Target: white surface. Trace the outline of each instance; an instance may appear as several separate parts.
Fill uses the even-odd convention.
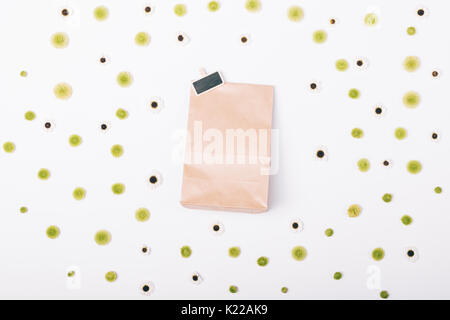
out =
[[[286,299],[327,298],[378,299],[379,290],[367,288],[374,269],[379,271],[380,289],[388,290],[391,298],[450,298],[448,241],[450,160],[448,128],[449,44],[446,38],[450,2],[439,0],[422,2],[430,12],[426,18],[415,14],[419,1],[262,1],[263,9],[255,15],[244,10],[244,1],[221,1],[222,8],[214,14],[206,10],[207,1],[185,1],[189,13],[181,19],[173,14],[174,1],[152,0],[153,14],[147,17],[143,12],[144,1],[73,1],[15,0],[0,3],[0,36],[2,43],[0,66],[0,142],[13,141],[18,149],[12,155],[0,150],[0,298],[143,298],[138,287],[147,279],[156,285],[151,299],[200,298]],[[187,210],[179,205],[182,167],[171,162],[173,132],[186,126],[189,81],[198,77],[198,67],[205,67],[208,71],[221,70],[227,81],[270,84],[275,85],[274,127],[280,130],[280,171],[271,181],[270,212],[258,215]],[[370,65],[365,71],[357,70],[353,63],[346,73],[337,72],[333,64],[341,57],[353,62],[356,57],[366,57]],[[52,92],[55,83],[70,82],[74,91],[70,101],[57,101]],[[411,88],[421,94],[422,104],[411,111],[402,105],[402,95]],[[64,30],[70,37],[69,47],[60,51],[49,45],[52,33]],[[73,265],[81,271],[80,288],[72,291],[66,284],[66,271]],[[294,3],[303,7],[306,16],[299,24],[288,21],[285,10]],[[408,55],[417,55],[423,63],[418,71],[409,74],[402,69],[402,61]],[[116,86],[116,74],[124,70],[133,73],[135,83],[127,90]],[[112,232],[113,241],[106,247],[98,247],[93,240],[96,231],[104,228]],[[151,170],[161,171],[165,182],[159,189],[150,190],[146,181]],[[105,23],[93,20],[92,10],[101,3],[108,7],[111,15]],[[150,46],[142,48],[134,45],[134,35],[145,30],[152,36]],[[300,244],[308,249],[307,259],[299,263],[291,258],[291,249]],[[380,19],[379,26],[370,29],[363,24],[364,14],[376,10]],[[153,95],[163,98],[165,109],[153,115],[147,105]],[[410,159],[420,160],[424,168],[419,175],[410,175],[404,167]],[[146,224],[135,221],[134,210],[146,206],[152,213]],[[312,42],[312,33],[319,28],[328,31],[328,40],[322,46]],[[364,156],[371,160],[372,168],[367,174],[358,172],[355,161]],[[355,202],[364,208],[361,216],[352,220],[346,215],[346,208]],[[416,263],[407,262],[403,249],[409,246],[417,247],[420,257]],[[55,224],[62,230],[59,239],[51,240],[45,236],[46,227]],[[127,187],[125,194],[117,197],[109,191],[114,182],[123,182]],[[80,185],[87,190],[87,198],[79,202],[72,198],[72,190]],[[113,158],[108,149],[117,142],[125,147],[124,157]],[[179,47],[174,37],[179,30],[190,36],[190,44]],[[66,140],[75,132],[83,138],[83,145],[72,149]],[[392,132],[400,125],[408,129],[408,139],[397,141]],[[320,145],[327,149],[328,161],[316,161],[313,154]],[[221,236],[213,236],[209,226],[219,220],[226,229]],[[377,263],[370,256],[375,247],[383,247],[387,256]],[[291,233],[290,222],[295,218],[303,219],[304,231]],[[41,167],[49,168],[53,176],[46,182],[35,177]],[[353,126],[363,128],[366,136],[358,141],[349,135]],[[377,119],[372,106],[381,102],[387,110],[385,117]],[[237,259],[228,258],[228,247],[239,245],[243,254]],[[188,260],[180,258],[179,248],[189,244],[194,252]],[[351,101],[346,94],[352,86],[361,89],[361,99]],[[116,283],[106,283],[104,273],[113,269],[120,275]],[[42,123],[51,118],[57,126],[52,133],[43,132]],[[321,92],[312,94],[307,87],[313,79],[321,82]],[[121,121],[114,116],[120,106],[129,111],[129,119]],[[38,119],[30,123],[22,118],[27,109],[35,111]],[[413,216],[414,223],[406,228],[399,220],[404,213]],[[58,11],[65,6],[74,9],[71,17],[63,20]],[[199,272],[204,281],[196,287],[189,278],[193,272]],[[262,255],[270,257],[270,264],[262,269],[255,262]],[[238,42],[241,34],[250,34],[252,42],[244,47]],[[152,248],[151,254],[143,257],[138,250],[144,242]],[[394,199],[389,205],[380,200],[385,192],[393,193]],[[112,128],[105,134],[97,126],[107,120]],[[440,131],[440,142],[431,142],[431,131]],[[99,65],[98,60],[104,53],[110,60],[107,65]],[[407,26],[416,26],[416,36],[406,35]],[[430,78],[434,67],[442,72],[440,79]],[[324,229],[332,227],[336,235],[326,239]],[[240,293],[232,295],[228,291],[229,285],[237,285]],[[394,164],[389,170],[380,165],[385,158]],[[335,271],[343,272],[343,280],[332,280]],[[445,192],[437,196],[432,189],[439,184]],[[22,204],[29,208],[27,215],[18,213]],[[18,77],[21,70],[28,70],[28,78]],[[280,292],[281,286],[290,288],[286,296]],[[339,19],[337,25],[329,25],[329,18]]]

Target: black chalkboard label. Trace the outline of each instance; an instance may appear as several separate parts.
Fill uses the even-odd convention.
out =
[[[222,84],[223,84],[223,80],[219,72],[215,72],[192,83],[197,95],[201,94],[218,86]]]

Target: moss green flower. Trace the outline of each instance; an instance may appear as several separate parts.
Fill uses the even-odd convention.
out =
[[[59,237],[60,233],[60,229],[56,226],[49,226],[46,231],[47,236],[51,239],[55,239]]]
[[[416,34],[416,30],[415,27],[411,26],[407,28],[407,34],[411,36]]]
[[[359,98],[360,94],[359,90],[355,88],[353,88],[349,90],[348,95],[351,99],[355,99]]]
[[[290,6],[287,12],[288,18],[288,19],[294,22],[297,22],[302,20],[304,16],[304,12],[302,8],[298,6]]]
[[[72,96],[72,92],[73,92],[72,88],[69,84],[65,83],[60,83],[55,86],[53,91],[56,98],[63,100],[67,100],[68,99]]]
[[[218,11],[220,9],[220,5],[218,1],[210,1],[208,4],[208,10],[212,12]]]
[[[36,117],[35,113],[32,111],[27,111],[24,116],[25,119],[29,121],[31,121],[35,119]]]
[[[370,26],[375,26],[378,22],[378,18],[376,14],[374,13],[369,13],[365,15],[364,21],[365,25]]]
[[[124,151],[122,146],[117,144],[111,147],[111,154],[115,157],[121,157],[123,155]]]
[[[379,261],[383,259],[385,254],[384,250],[381,248],[377,248],[372,251],[372,258],[377,261]]]
[[[298,261],[301,261],[305,259],[307,255],[307,249],[302,246],[297,246],[292,249],[291,254],[294,259]]]
[[[370,163],[368,159],[364,158],[363,158],[359,160],[358,160],[357,164],[359,171],[364,172],[365,172],[369,171],[370,167]]]
[[[110,271],[106,273],[105,276],[106,281],[111,282],[115,282],[117,279],[117,273],[113,271]]]
[[[261,2],[258,0],[247,0],[245,4],[245,8],[250,12],[256,12],[260,10],[261,8]]]
[[[50,178],[50,171],[47,169],[46,169],[43,168],[38,171],[38,178],[42,180],[46,180]]]
[[[191,256],[192,252],[191,248],[188,246],[183,246],[180,250],[181,255],[183,258],[187,258]]]
[[[62,49],[67,47],[69,43],[69,38],[67,34],[65,33],[60,32],[53,34],[51,38],[51,42],[54,47],[58,49]]]
[[[73,196],[75,200],[81,200],[85,198],[86,194],[86,190],[84,188],[78,187],[76,188],[75,188],[73,192]]]
[[[328,238],[329,237],[333,236],[334,233],[333,229],[329,228],[325,230],[325,234]]]
[[[136,210],[135,215],[136,220],[140,222],[144,222],[148,220],[149,220],[150,216],[150,212],[148,209],[144,208],[140,208]]]
[[[434,188],[435,193],[439,194],[442,193],[442,188],[438,186]]]
[[[117,118],[120,118],[118,119],[123,120],[127,118],[128,116],[128,112],[125,110],[121,108],[119,108],[118,110],[117,108],[116,114]]]
[[[138,32],[135,37],[135,41],[136,45],[143,46],[147,46],[150,42],[150,37],[148,33],[144,32]]]
[[[389,293],[386,291],[384,290],[380,292],[380,297],[383,299],[387,299],[389,297]]]
[[[288,288],[286,287],[282,287],[281,290],[282,293],[284,294],[288,293]]]
[[[123,194],[125,191],[125,185],[121,183],[115,183],[117,184],[113,184],[111,190],[112,188],[112,192],[117,195]]]
[[[349,66],[348,61],[344,59],[340,59],[335,62],[335,66],[337,70],[342,72],[347,70]]]
[[[133,82],[133,78],[130,72],[120,72],[117,77],[117,82],[119,86],[125,88],[131,86],[131,85]]]
[[[229,292],[234,294],[235,293],[239,292],[238,291],[238,287],[233,285],[232,284],[229,288]]]
[[[20,72],[20,76],[23,77],[27,77],[28,75],[27,71],[23,70]]]
[[[20,212],[23,213],[23,214],[28,212],[28,208],[24,206],[20,207]]]
[[[264,267],[262,266],[266,266],[269,262],[269,258],[264,256],[262,256],[257,259],[257,263],[258,265]]]
[[[82,142],[82,138],[78,135],[74,134],[69,137],[69,144],[74,147],[79,146]]]
[[[407,130],[405,128],[399,127],[397,128],[396,128],[394,133],[395,137],[399,140],[403,140],[404,139],[407,137]]]
[[[333,276],[334,279],[336,280],[340,280],[342,277],[342,273],[340,272],[335,272]]]
[[[109,11],[107,7],[103,6],[99,6],[94,9],[94,15],[95,19],[99,21],[103,21],[107,19],[109,15]]]
[[[420,162],[416,160],[412,160],[407,163],[407,171],[411,173],[412,174],[417,174],[421,172],[422,168],[422,166]]]
[[[101,230],[97,232],[94,237],[95,242],[99,245],[104,246],[109,244],[112,238],[110,233],[106,230]]]
[[[382,200],[387,203],[388,203],[392,201],[392,194],[387,193],[382,196]]]
[[[404,225],[410,225],[413,221],[412,217],[408,216],[410,215],[405,215],[403,216],[402,216],[401,220]]]
[[[355,129],[352,129],[351,133],[352,137],[357,138],[355,139],[359,139],[363,137],[364,135],[364,133],[362,129],[358,128],[353,128]]]
[[[15,144],[11,142],[6,142],[3,144],[3,148],[5,152],[9,153],[13,153],[15,150]]]
[[[404,59],[403,64],[403,66],[406,71],[411,72],[415,71],[419,68],[420,64],[420,60],[418,57],[414,56],[408,56]]]
[[[241,252],[240,248],[238,247],[233,247],[229,248],[229,256],[233,258],[235,258],[239,257],[239,256]]]
[[[358,205],[356,204],[350,205],[347,211],[349,217],[358,217],[361,213],[362,212],[362,208]]]
[[[421,100],[420,97],[419,93],[418,93],[414,91],[408,91],[403,97],[403,101],[404,105],[408,108],[415,108],[419,105]]]
[[[176,4],[174,7],[174,11],[175,15],[179,16],[180,17],[184,16],[187,12],[187,9],[185,5],[183,4]]]
[[[313,33],[313,41],[316,43],[320,43],[318,44],[324,43],[327,39],[327,34],[325,30],[318,30]]]

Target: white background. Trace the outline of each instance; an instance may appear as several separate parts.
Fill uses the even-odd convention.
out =
[[[174,1],[79,0],[53,1],[16,0],[0,2],[0,142],[13,141],[17,149],[12,155],[0,150],[0,298],[261,299],[379,299],[379,290],[387,290],[391,299],[450,298],[450,258],[448,254],[449,190],[448,88],[449,84],[448,1],[368,1],[356,0],[288,1],[262,0],[262,10],[256,14],[245,11],[243,0],[221,1],[221,9],[213,14],[207,10],[207,0],[184,0],[189,12],[182,19],[173,14]],[[190,79],[198,78],[198,67],[222,71],[227,81],[275,85],[274,128],[280,130],[280,171],[271,179],[269,212],[257,215],[184,209],[179,204],[182,167],[172,162],[173,133],[186,127]],[[402,106],[402,95],[411,89],[420,92],[423,101],[414,111]],[[73,96],[67,102],[55,99],[52,88],[61,81],[73,86]],[[51,34],[62,31],[70,35],[70,45],[60,51],[50,45]],[[81,288],[75,291],[66,286],[66,272],[72,267],[79,267]],[[403,58],[414,54],[422,60],[419,70],[410,74],[402,69]],[[287,20],[286,9],[296,3],[306,12],[303,21],[296,23]],[[114,240],[102,248],[92,240],[98,229],[109,229]],[[134,84],[125,90],[115,83],[119,71],[132,72]],[[164,182],[157,190],[148,189],[147,178],[154,169],[162,173]],[[102,23],[93,19],[93,8],[106,4],[111,16]],[[134,211],[141,206],[151,210],[151,220],[141,224],[134,219]],[[418,175],[410,175],[404,166],[412,158],[421,161],[424,170]],[[142,30],[152,35],[149,47],[135,46],[134,35]],[[302,244],[309,252],[302,263],[291,258],[291,248]],[[147,105],[153,96],[160,96],[166,107],[157,115]],[[367,12],[377,12],[380,21],[376,27],[366,27],[362,20]],[[329,38],[323,45],[312,42],[312,32],[324,28]],[[405,259],[404,247],[415,246],[420,257],[414,264]],[[49,225],[58,225],[62,233],[57,240],[49,240],[44,232]],[[356,202],[364,209],[360,217],[350,219],[345,209]],[[372,169],[366,173],[358,172],[355,161],[365,157],[371,161]],[[140,284],[150,280],[156,288],[150,297],[140,295]],[[125,147],[124,157],[113,158],[108,149],[117,142]],[[78,185],[88,190],[86,199],[75,202],[71,193]],[[346,58],[352,66],[340,74],[333,65],[338,58]],[[392,133],[399,125],[409,130],[407,140],[397,141]],[[387,256],[378,263],[371,258],[372,249],[383,246]],[[126,184],[125,195],[112,195],[111,185],[117,181]],[[382,281],[378,290],[367,287],[373,269]],[[291,220],[298,218],[304,222],[304,231],[297,233],[290,231]],[[77,149],[69,146],[68,137],[76,132],[84,141]],[[37,179],[37,171],[44,166],[53,174],[47,182]],[[185,47],[175,41],[177,31],[185,32],[191,40]],[[328,161],[317,161],[313,155],[319,146],[327,150]],[[217,237],[209,230],[214,222],[222,223],[226,232]],[[194,252],[188,260],[180,257],[179,248],[189,244]],[[228,247],[239,246],[243,252],[238,259],[228,258]],[[120,278],[114,283],[105,282],[104,273],[114,269]],[[364,129],[364,139],[353,139],[349,133],[354,126]],[[119,106],[129,111],[129,119],[118,120],[114,113]],[[359,71],[353,62],[360,56],[367,60],[369,67]],[[349,99],[346,92],[355,86],[362,92],[358,100]],[[372,109],[379,102],[386,108],[384,117],[376,117]],[[260,255],[270,257],[269,265],[261,269],[255,262]],[[399,220],[405,213],[413,217],[414,223],[406,228]],[[204,281],[196,287],[190,279],[193,272],[199,272]],[[27,110],[33,110],[38,116],[32,123],[22,117]],[[139,254],[140,245],[148,244],[153,252],[147,256]],[[320,92],[312,93],[307,87],[312,80],[320,84]],[[243,47],[238,40],[243,33],[251,37],[251,43]],[[44,132],[43,122],[52,120],[56,130]],[[74,13],[64,20],[59,11],[68,6]],[[393,202],[386,204],[380,199],[384,193],[393,193]],[[149,2],[154,8],[153,14],[147,17],[142,9]],[[424,5],[428,16],[419,18],[415,11]],[[416,26],[417,34],[411,37],[405,33],[408,26]],[[105,134],[98,129],[103,121],[112,126]],[[230,284],[240,287],[235,296],[227,291]],[[330,226],[336,234],[328,239],[323,232]],[[441,134],[437,143],[429,137],[434,130]],[[430,76],[434,68],[442,73],[438,80]],[[383,168],[381,161],[391,159],[392,168]],[[332,280],[335,271],[344,273],[340,281]],[[97,62],[103,54],[109,59],[106,66]],[[438,184],[444,191],[439,196],[432,191]],[[21,205],[30,208],[27,214],[18,213]],[[25,69],[30,75],[24,79],[18,74]],[[330,26],[329,19],[336,18],[338,23]],[[286,296],[279,289],[289,287]]]

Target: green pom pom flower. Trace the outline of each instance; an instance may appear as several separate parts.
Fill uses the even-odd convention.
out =
[[[32,111],[27,111],[24,116],[25,119],[29,121],[31,121],[35,119],[36,117],[35,113]]]
[[[95,242],[99,245],[104,246],[109,244],[112,238],[110,233],[106,230],[101,230],[97,232],[94,237]]]
[[[63,100],[67,100],[68,99],[72,96],[72,92],[73,92],[72,88],[69,84],[65,83],[60,83],[55,86],[53,91],[56,98]]]
[[[99,21],[104,21],[108,18],[109,14],[109,11],[107,7],[103,6],[99,6],[94,9],[94,18]]]
[[[421,172],[422,168],[422,166],[420,162],[416,160],[412,160],[407,163],[407,171],[411,173],[412,174],[417,174]]]
[[[50,171],[47,169],[46,169],[43,168],[38,171],[38,178],[42,180],[46,180],[50,178]]]
[[[131,86],[131,85],[133,82],[133,78],[130,72],[120,72],[117,77],[117,82],[119,86],[125,88]]]
[[[434,192],[438,194],[442,193],[442,188],[438,186],[434,188]]]
[[[267,257],[262,256],[257,259],[257,264],[262,267],[266,266],[269,262],[269,258]]]
[[[74,147],[79,146],[82,142],[82,138],[78,135],[74,134],[69,137],[69,144]]]
[[[210,1],[208,4],[208,10],[212,12],[215,12],[219,10],[220,9],[220,5],[218,1]]]
[[[60,32],[53,34],[51,38],[51,42],[54,47],[58,49],[62,49],[67,47],[69,43],[69,38],[67,34],[65,33]]]
[[[187,9],[185,5],[183,4],[176,4],[174,7],[174,11],[175,15],[179,16],[180,17],[184,16],[187,12]]]
[[[302,20],[304,16],[304,12],[302,8],[298,6],[291,6],[288,10],[287,14],[289,20],[294,22],[298,22]]]
[[[73,196],[75,200],[81,200],[85,198],[86,194],[86,190],[84,188],[78,187],[73,191]]]
[[[229,292],[233,294],[237,293],[238,291],[238,287],[233,285],[232,284],[229,288]]]
[[[150,216],[150,212],[148,209],[144,208],[140,208],[136,210],[135,215],[136,220],[140,222],[144,222],[148,220],[149,220]]]
[[[314,42],[319,44],[324,43],[327,39],[327,35],[326,31],[322,30],[318,30],[313,33],[313,40]]]
[[[358,160],[357,164],[359,171],[364,172],[365,172],[369,171],[370,167],[370,163],[368,159],[365,158]]]
[[[291,254],[294,260],[301,261],[305,259],[307,255],[307,249],[302,246],[297,246],[292,249]]]
[[[359,98],[360,94],[359,90],[355,88],[353,88],[349,90],[348,95],[351,99],[355,99]]]
[[[261,8],[261,2],[258,0],[247,0],[245,4],[245,8],[250,12],[256,12],[260,10]]]
[[[235,258],[239,257],[239,256],[241,252],[240,248],[238,247],[233,247],[229,248],[229,256],[233,258]]]
[[[11,142],[6,142],[3,144],[3,148],[6,153],[13,153],[15,150],[15,144]]]
[[[121,157],[123,155],[124,151],[122,146],[117,144],[111,147],[111,154],[115,157]]]
[[[342,277],[342,273],[340,272],[335,272],[333,276],[334,279],[336,280],[340,280]]]
[[[378,22],[378,18],[376,14],[374,13],[369,13],[365,15],[364,21],[365,25],[370,26],[375,26]]]
[[[355,204],[354,204],[350,206],[347,211],[349,217],[357,217],[361,214],[362,210],[362,209],[359,205]]]
[[[150,37],[148,33],[144,32],[138,32],[135,37],[135,41],[136,45],[143,46],[147,46],[150,42]]]
[[[111,190],[112,188],[112,192],[117,195],[123,194],[125,191],[125,185],[121,183],[115,183],[117,184],[113,184]]]
[[[396,128],[394,133],[395,137],[399,140],[402,140],[406,138],[407,136],[407,130],[403,128],[399,127],[400,128]]]
[[[380,297],[383,299],[387,299],[389,297],[389,293],[386,291],[384,290],[380,292]]]
[[[405,58],[403,62],[403,66],[406,71],[411,72],[415,71],[419,68],[420,64],[420,60],[418,57],[414,56],[409,56]]]
[[[60,229],[56,226],[49,226],[46,231],[47,237],[51,239],[55,239],[59,237],[60,233]]]
[[[408,225],[410,225],[413,221],[412,217],[408,216],[410,215],[405,215],[403,216],[402,216],[401,220],[403,224],[407,226]]]
[[[403,104],[408,108],[416,108],[420,103],[420,94],[414,91],[408,91],[403,97]]]
[[[352,128],[351,134],[353,138],[360,139],[364,136],[364,133],[362,129],[358,128],[354,128],[353,130]]]
[[[336,69],[341,72],[346,71],[348,69],[349,65],[346,59],[340,59],[336,61],[335,64]]]
[[[191,256],[192,252],[191,248],[188,246],[183,246],[180,250],[181,255],[183,258],[187,258]]]
[[[106,273],[105,276],[106,281],[110,282],[114,282],[116,281],[118,276],[117,277],[117,273],[113,271],[110,271]]]
[[[415,27],[411,26],[407,28],[407,34],[411,36],[415,35],[416,34],[416,30]]]
[[[121,108],[119,108],[118,110],[117,108],[116,114],[117,118],[121,120],[123,120],[127,118],[128,118],[128,112],[125,110]]]
[[[325,234],[328,238],[329,237],[333,236],[334,233],[333,229],[329,228],[325,230]]]
[[[377,261],[379,261],[383,259],[385,254],[384,250],[381,248],[377,248],[372,251],[372,258]]]
[[[382,196],[382,200],[387,203],[391,202],[393,197],[392,194],[387,193]]]

